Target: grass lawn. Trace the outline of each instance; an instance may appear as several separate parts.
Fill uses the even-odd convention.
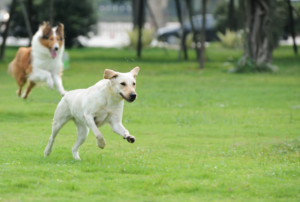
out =
[[[138,98],[133,104],[125,103],[123,118],[123,124],[136,138],[135,144],[129,144],[107,126],[100,128],[106,140],[107,147],[103,150],[97,148],[95,138],[91,131],[80,151],[81,162],[73,160],[71,149],[76,140],[76,127],[71,121],[61,130],[55,142],[52,154],[48,158],[43,158],[43,152],[51,133],[51,125],[54,111],[61,97],[55,90],[51,91],[45,86],[34,88],[27,101],[17,98],[15,93],[17,86],[13,78],[6,74],[7,66],[17,52],[16,48],[7,49],[5,58],[0,64],[0,201],[163,201],[300,201],[300,77],[299,58],[294,56],[291,47],[282,47],[274,52],[274,62],[281,70],[275,74],[232,74],[224,73],[224,62],[231,64],[241,56],[241,51],[225,49],[214,43],[208,50],[206,68],[199,71],[193,50],[189,54],[192,60],[177,62],[177,51],[165,51],[161,49],[148,49],[143,51],[141,60],[136,58],[135,51],[127,50],[86,48],[69,50],[71,61],[71,68],[65,71],[63,77],[64,85],[67,90],[89,87],[102,79],[105,68],[126,72],[138,65],[141,69],[137,81]]]

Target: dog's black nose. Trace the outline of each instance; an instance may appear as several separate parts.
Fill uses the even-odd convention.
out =
[[[58,47],[54,47],[54,50],[57,51],[58,49]]]
[[[133,100],[131,101],[135,100],[137,95],[135,94],[137,93],[130,93],[130,100]]]

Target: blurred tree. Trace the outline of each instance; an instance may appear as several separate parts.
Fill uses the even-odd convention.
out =
[[[216,31],[220,31],[221,33],[225,33],[226,29],[230,29],[232,31],[236,31],[240,29],[244,28],[244,22],[242,17],[243,15],[242,9],[238,7],[234,0],[230,0],[229,3],[227,1],[223,0],[218,3],[214,12],[214,16],[217,21],[216,26]]]
[[[0,52],[0,60],[2,60],[4,56],[6,44],[6,41],[8,34],[9,29],[11,25],[10,26],[12,19],[11,21],[11,17],[7,20],[6,27],[2,37],[3,38],[1,47]],[[14,16],[15,14],[16,0],[12,0],[10,8],[9,16],[10,14],[10,16]]]
[[[253,71],[257,72],[266,71],[275,71],[277,68],[271,64],[273,51],[277,46],[279,37],[282,32],[284,23],[282,17],[280,17],[287,13],[285,9],[282,10],[282,6],[280,6],[280,2],[271,0],[258,0],[246,1],[240,0],[241,7],[245,17],[244,19],[246,36],[245,38],[244,55],[239,61],[235,70],[235,71],[239,72],[246,71]]]
[[[182,13],[183,13],[184,6],[182,4],[181,5],[179,0],[175,0],[176,9],[179,23],[180,23],[181,30],[180,31],[180,47],[178,56],[178,60],[181,60],[181,53],[182,49],[184,53],[184,59],[187,60],[188,58],[186,43],[186,34],[184,32],[183,15]]]
[[[227,23],[227,27],[231,30],[236,30],[236,24],[237,24],[233,17],[234,17],[234,11],[235,13],[234,4],[234,0],[229,0],[228,7],[228,12]]]
[[[59,21],[65,25],[65,45],[68,49],[73,46],[80,45],[77,39],[78,35],[87,36],[91,32],[96,32],[97,16],[95,11],[95,7],[92,0],[53,0],[53,21],[55,26]],[[25,0],[29,6],[31,3],[31,8],[26,10],[30,10],[31,19],[33,34],[37,31],[40,24],[44,21],[49,21],[49,15],[50,9],[49,0],[34,0],[32,3],[32,0]],[[28,35],[20,4],[16,8],[16,13],[12,18],[11,35],[22,37],[27,37]]]
[[[204,68],[204,62],[205,46],[206,36],[205,32],[206,24],[206,14],[207,0],[202,0],[202,27],[200,35],[201,35],[201,54],[199,58],[199,68],[202,69]]]
[[[291,33],[293,40],[293,46],[295,54],[298,54],[298,51],[295,39],[295,28],[294,23],[293,8],[291,4],[291,0],[287,0],[288,7],[289,13],[290,23]]]
[[[201,55],[200,50],[198,46],[199,38],[198,36],[197,38],[197,34],[195,30],[194,21],[192,20],[193,12],[192,1],[190,0],[185,0],[186,6],[186,7],[188,11],[189,20],[191,24],[191,29],[193,36],[193,41],[195,44],[195,50],[197,58],[198,60],[200,57],[200,53]]]
[[[138,39],[137,52],[137,56],[140,57],[141,57],[142,45],[142,29],[144,25],[145,19],[144,21],[145,15],[145,0],[138,0],[138,17],[137,15],[138,21],[138,31],[139,29],[138,35]]]
[[[192,0],[185,0],[189,15],[189,19],[191,24],[191,28],[193,33],[193,40],[195,44],[195,47],[197,58],[199,62],[199,68],[202,69],[204,68],[204,64],[205,46],[206,36],[205,32],[206,24],[207,0],[202,0],[201,10],[202,18],[202,24],[200,32],[198,34],[196,31],[193,19],[193,9]],[[201,48],[197,46],[199,45],[197,44],[201,44]]]

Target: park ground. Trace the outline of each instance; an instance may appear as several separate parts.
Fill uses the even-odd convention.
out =
[[[155,49],[147,49],[143,51],[141,60],[137,58],[134,50],[87,48],[67,50],[71,58],[70,68],[64,72],[63,79],[64,85],[67,90],[89,87],[103,78],[103,73],[106,68],[126,73],[136,66],[141,68],[137,81],[138,99],[133,103],[124,103],[123,125],[137,138],[135,144],[130,144],[117,135],[107,126],[100,128],[105,137],[107,146],[103,151],[97,147],[95,138],[91,131],[80,151],[81,161],[75,161],[72,157],[71,149],[76,139],[76,129],[74,123],[70,122],[61,130],[55,142],[52,154],[48,158],[43,158],[43,152],[51,133],[51,124],[55,108],[61,98],[58,92],[49,90],[46,86],[40,86],[34,89],[26,101],[16,97],[17,84],[6,72],[8,63],[12,60],[18,48],[7,48],[5,59],[0,62],[0,201],[150,201],[164,202],[169,201],[300,201],[300,75],[299,58],[293,55],[292,47],[281,47],[274,52],[274,63],[280,70],[276,73],[266,73],[228,74],[224,70],[233,65],[242,54],[241,50],[224,49],[219,44],[213,44],[207,50],[207,61],[204,70],[199,70],[193,50],[189,51],[190,61],[177,61],[177,52],[173,50]]]

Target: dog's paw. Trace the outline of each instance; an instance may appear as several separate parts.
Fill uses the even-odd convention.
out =
[[[76,160],[81,160],[79,156],[78,152],[74,153],[73,154],[73,158]]]
[[[51,153],[51,151],[47,150],[45,150],[44,153],[44,157],[46,157],[50,155]]]
[[[18,90],[16,91],[17,97],[21,97],[21,93],[20,90]]]
[[[61,96],[63,96],[69,91],[62,91],[64,92],[60,92]]]
[[[47,81],[47,85],[50,90],[52,90],[54,85],[53,80],[52,79],[48,79]]]
[[[135,142],[135,138],[136,137],[132,136],[128,135],[130,136],[124,137],[125,140],[126,138],[129,143],[134,143]]]
[[[105,139],[104,138],[100,138],[96,137],[97,139],[97,144],[99,148],[104,149],[105,145],[106,147]]]
[[[27,95],[28,96],[24,91],[24,94],[22,96],[23,99],[27,99]]]

